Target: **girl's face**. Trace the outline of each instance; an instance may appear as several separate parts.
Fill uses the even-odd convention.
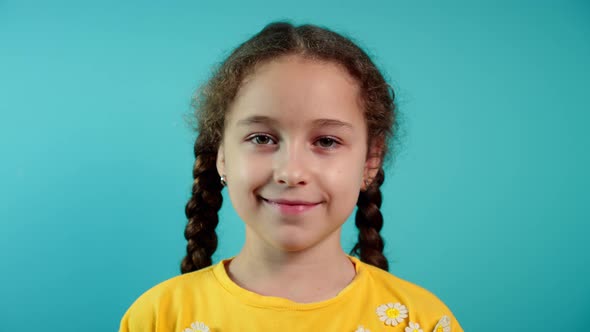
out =
[[[226,176],[230,198],[235,209],[246,225],[246,244],[262,245],[268,248],[291,252],[303,250],[320,245],[340,245],[340,227],[354,210],[365,176],[370,176],[369,170],[378,165],[379,160],[367,160],[367,130],[359,99],[359,88],[353,78],[342,68],[335,64],[307,59],[297,56],[285,56],[260,66],[243,84],[226,117],[224,137],[218,153],[217,166],[219,173]]]

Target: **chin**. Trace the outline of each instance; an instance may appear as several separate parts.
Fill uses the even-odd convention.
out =
[[[311,247],[315,244],[312,239],[306,238],[292,234],[288,234],[282,238],[275,238],[273,245],[276,249],[284,252],[293,253],[299,252]]]
[[[292,233],[286,236],[288,237],[279,238],[275,238],[272,244],[276,249],[286,253],[293,253],[302,252],[310,249],[315,247],[329,245],[333,242],[328,238],[304,236],[303,234],[292,234]]]
[[[299,252],[304,250],[312,246],[308,243],[301,242],[287,241],[289,242],[285,242],[275,243],[275,247],[279,250],[284,252],[293,253]]]
[[[265,238],[265,242],[269,243],[274,248],[283,252],[290,253],[301,252],[319,246],[323,247],[335,245],[340,247],[340,232],[338,232],[339,228],[332,229],[320,227],[305,227],[301,225],[282,225],[284,226],[275,229],[265,235],[258,233],[261,235],[260,239]]]

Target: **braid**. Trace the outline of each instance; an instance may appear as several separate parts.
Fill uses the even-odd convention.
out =
[[[181,272],[184,273],[192,272],[211,265],[212,261],[211,257],[217,248],[218,241],[215,229],[219,223],[218,212],[222,204],[222,197],[221,193],[222,187],[216,169],[216,161],[217,151],[213,151],[199,136],[195,145],[194,152],[196,158],[193,171],[193,178],[192,195],[185,207],[185,213],[188,219],[184,234],[188,242],[186,249],[187,253],[181,264]]]
[[[384,180],[384,173],[383,168],[380,168],[375,178],[366,191],[361,191],[357,203],[357,211],[355,219],[355,224],[359,230],[358,241],[351,251],[351,254],[358,256],[364,262],[388,271],[388,262],[383,253],[384,242],[379,232],[382,228],[383,224],[383,217],[380,211],[382,200],[380,188]]]

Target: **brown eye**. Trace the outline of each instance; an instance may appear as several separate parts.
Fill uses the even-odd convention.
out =
[[[254,135],[250,140],[259,145],[265,145],[272,144],[273,142],[272,138],[270,136],[266,135]]]
[[[335,148],[338,143],[336,140],[329,137],[323,137],[319,139],[318,138],[317,142],[320,147],[329,149],[331,148]]]

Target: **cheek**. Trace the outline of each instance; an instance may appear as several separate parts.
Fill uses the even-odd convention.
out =
[[[354,194],[359,191],[361,186],[363,173],[363,167],[349,162],[340,165],[340,167],[326,168],[322,171],[322,177],[324,183],[327,188],[332,188],[330,190],[333,194],[346,195]]]
[[[242,220],[251,220],[254,207],[253,194],[260,185],[262,176],[261,175],[263,169],[259,161],[246,153],[240,149],[232,149],[227,151],[226,158],[226,168],[228,179],[228,193],[233,207]]]
[[[236,149],[230,153],[232,154],[226,157],[227,163],[228,174],[231,178],[227,179],[238,185],[241,187],[250,187],[258,185],[267,177],[270,170],[270,165],[268,158],[264,158],[259,155],[253,154],[243,150]]]
[[[357,203],[360,190],[360,182],[361,172],[357,169],[333,169],[329,171],[326,171],[326,175],[323,179],[323,187],[327,189],[329,197],[330,204],[328,204],[328,214],[340,223],[344,223],[348,217],[352,214]]]

